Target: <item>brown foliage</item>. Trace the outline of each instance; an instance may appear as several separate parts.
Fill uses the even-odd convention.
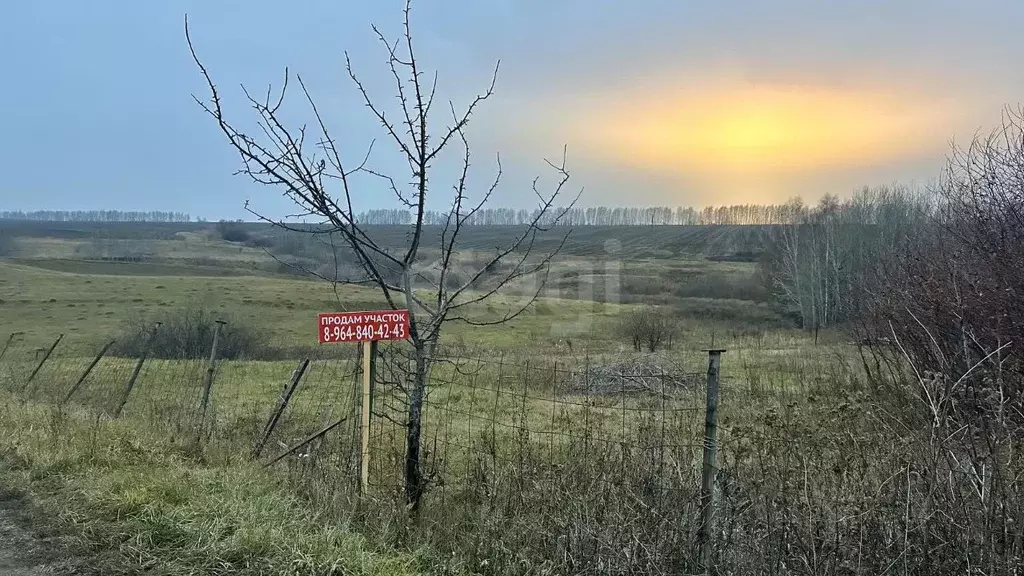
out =
[[[1008,110],[1000,130],[953,150],[935,199],[920,226],[905,230],[869,273],[865,292],[870,295],[861,325],[862,337],[890,337],[892,346],[872,346],[863,357],[876,385],[892,385],[906,403],[895,410],[903,430],[917,439],[906,461],[907,504],[921,519],[912,526],[915,536],[905,538],[923,574],[949,570],[959,564],[960,573],[1004,574],[1019,564],[1024,544],[1020,529],[1024,505],[1021,495],[1024,470],[1016,447],[1024,421],[1024,366],[1017,351],[1024,339],[1024,305],[1019,296],[1024,287],[1024,114]]]
[[[1024,389],[1024,365],[1014,352],[1024,341],[1024,239],[1024,119],[1019,112],[1007,112],[1002,129],[963,148],[954,148],[938,192],[938,202],[927,224],[907,234],[875,271],[876,287],[865,326],[872,334],[892,337],[897,346],[886,355],[911,362],[922,395],[939,418],[947,414],[954,417],[993,418],[1001,425],[1024,425],[1020,396]],[[935,383],[922,375],[926,370],[945,375],[941,391],[926,390]]]

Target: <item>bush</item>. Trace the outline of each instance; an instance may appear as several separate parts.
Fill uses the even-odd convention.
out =
[[[621,332],[630,339],[636,352],[645,348],[650,352],[655,352],[659,346],[670,343],[677,330],[675,322],[667,312],[658,308],[646,307],[630,313],[622,320]]]
[[[274,242],[272,238],[268,237],[253,237],[245,241],[246,246],[258,248],[269,248],[273,246]]]
[[[249,232],[244,228],[242,223],[238,222],[231,222],[223,220],[217,223],[216,228],[217,232],[222,239],[229,242],[239,243],[248,241],[251,238]]]
[[[117,338],[113,353],[120,356],[137,357],[143,354],[156,322],[161,323],[152,339],[148,355],[153,358],[172,359],[191,359],[209,357],[217,320],[227,322],[222,326],[218,346],[218,358],[229,359],[261,357],[267,348],[265,335],[253,326],[226,315],[214,312],[201,306],[192,306],[166,312],[157,317],[137,317],[129,320]]]
[[[757,302],[771,302],[771,293],[760,279],[753,275],[748,276],[730,275],[714,272],[710,272],[705,274],[681,279],[672,291],[673,295],[680,298],[706,298],[747,300]]]
[[[624,295],[645,296],[651,296],[666,295],[672,292],[672,285],[668,279],[655,276],[628,276],[622,279],[621,293]]]

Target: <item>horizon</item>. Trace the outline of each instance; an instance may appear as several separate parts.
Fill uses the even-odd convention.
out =
[[[470,190],[486,189],[493,174],[494,154],[500,151],[506,175],[490,206],[530,208],[522,193],[534,176],[550,176],[543,163],[567,146],[572,188],[585,190],[581,205],[616,205],[626,195],[638,206],[709,206],[782,203],[794,196],[813,204],[826,193],[845,198],[866,186],[933,181],[939,175],[951,141],[963,142],[997,127],[1005,106],[1013,106],[1024,89],[1024,74],[1007,73],[1024,54],[1024,46],[1008,41],[1024,7],[1007,0],[974,3],[906,1],[845,6],[790,0],[771,5],[739,2],[741,10],[720,6],[688,7],[656,0],[630,5],[570,0],[552,6],[536,2],[480,4],[417,0],[412,7],[413,35],[425,67],[439,72],[439,96],[460,108],[488,84],[495,61],[502,60],[494,97],[476,113],[469,134],[474,156]],[[231,220],[244,217],[247,199],[257,212],[278,218],[295,211],[279,192],[233,175],[239,160],[190,95],[206,98],[202,77],[189,56],[182,21],[188,13],[196,50],[223,91],[228,117],[247,127],[253,117],[240,99],[239,83],[257,91],[280,82],[285,66],[302,76],[334,130],[347,136],[342,151],[354,163],[377,136],[373,168],[406,178],[344,72],[344,49],[378,102],[391,102],[393,92],[381,49],[370,28],[375,23],[390,39],[400,32],[402,1],[347,8],[321,1],[302,11],[263,11],[261,2],[211,4],[188,0],[167,6],[108,1],[70,6],[50,1],[15,4],[0,41],[8,53],[29,54],[10,63],[17,87],[0,95],[0,105],[14,111],[1,152],[15,167],[0,194],[0,205],[12,210],[59,210],[74,206],[141,206]],[[358,182],[358,211],[395,207],[377,182]],[[430,208],[443,211],[454,168],[444,160],[435,166]],[[298,93],[290,94],[288,116],[296,125],[311,118]],[[440,107],[433,121],[440,130],[447,118]],[[959,36],[954,46],[945,31],[954,26]]]
[[[837,202],[844,206],[856,204],[857,198],[843,199],[829,195],[815,204],[807,204],[800,198],[793,198],[784,203],[766,204],[743,204],[690,206],[626,205],[554,206],[550,217],[557,217],[557,225],[570,227],[589,226],[603,227],[728,225],[733,226],[769,226],[783,224],[792,216],[795,202],[798,211],[813,212]],[[13,211],[0,209],[0,221],[37,223],[96,224],[263,224],[269,226],[315,226],[323,224],[323,220],[216,219],[183,212],[152,210],[59,210]],[[464,222],[469,226],[524,226],[538,210],[490,206],[474,211],[476,217]],[[388,226],[411,226],[415,224],[412,210],[400,209],[372,209],[357,213],[356,218],[363,227]],[[443,220],[448,214],[443,211],[428,210],[424,214],[423,227],[444,226]],[[889,188],[863,189],[866,196]]]

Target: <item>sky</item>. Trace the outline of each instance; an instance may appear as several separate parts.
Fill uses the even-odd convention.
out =
[[[863,186],[932,181],[952,141],[963,142],[995,126],[1005,105],[1018,105],[1024,92],[1024,42],[1016,25],[1024,19],[1024,4],[1016,0],[835,0],[794,0],[709,2],[658,0],[413,0],[412,26],[421,67],[438,73],[438,97],[460,109],[489,84],[496,61],[501,61],[495,95],[476,112],[469,130],[473,156],[469,196],[478,198],[493,178],[496,153],[501,153],[503,178],[492,205],[532,207],[531,180],[539,175],[542,191],[554,183],[544,159],[559,159],[565,148],[574,191],[582,188],[581,204],[695,205],[780,202],[798,195],[812,202],[826,193],[845,195]],[[372,119],[344,70],[345,51],[374,98],[394,113],[394,85],[371,23],[392,39],[401,34],[402,1],[313,0],[290,4],[268,0],[92,1],[11,0],[0,23],[5,82],[0,94],[4,137],[0,139],[0,210],[65,209],[142,209],[182,211],[211,219],[248,217],[243,204],[273,218],[296,211],[280,191],[235,175],[240,160],[191,96],[208,97],[185,41],[182,21],[187,12],[195,47],[223,93],[228,119],[251,129],[253,116],[241,98],[241,84],[259,93],[281,81],[284,68],[302,75],[349,163],[359,164],[369,143],[377,138],[369,166],[406,183],[409,172]],[[459,149],[436,164],[428,205],[439,210],[447,207]],[[376,179],[356,181],[357,208],[394,207],[393,199]],[[286,103],[285,115],[296,127],[312,119],[297,91]],[[450,108],[438,105],[431,120],[439,132],[448,124]]]

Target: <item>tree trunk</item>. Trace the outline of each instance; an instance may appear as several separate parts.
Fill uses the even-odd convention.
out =
[[[425,488],[422,467],[421,452],[422,415],[429,373],[428,346],[421,344],[415,347],[415,367],[413,377],[413,385],[410,395],[408,408],[405,473],[405,489],[406,503],[412,513],[418,512]]]

